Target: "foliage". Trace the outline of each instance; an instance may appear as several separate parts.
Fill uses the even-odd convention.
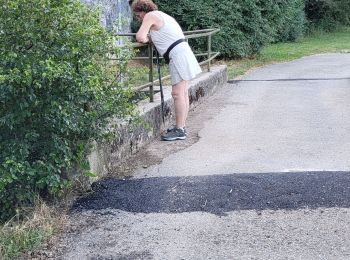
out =
[[[126,86],[119,83],[118,75],[125,73],[127,61],[132,52],[112,47],[116,39],[104,30],[99,21],[99,12],[86,6],[78,0],[63,0],[59,1],[41,0],[0,0],[0,54],[0,149],[0,220],[4,220],[12,216],[20,206],[30,204],[38,193],[43,196],[60,195],[70,182],[73,172],[89,172],[85,160],[91,140],[102,138],[107,134],[106,127],[111,117],[123,118],[133,113],[133,105],[128,101],[131,94]],[[107,53],[112,53],[121,59],[116,69],[111,69]]]
[[[159,9],[171,15],[177,20],[184,30],[193,30],[211,28],[221,28],[220,32],[214,36],[213,43],[213,49],[219,51],[223,57],[244,57],[253,55],[259,52],[264,45],[271,42],[294,40],[302,34],[304,30],[305,19],[303,10],[304,4],[304,0],[237,0],[233,1],[229,0],[212,1],[202,0],[184,0],[176,1],[156,0],[155,2],[159,5]],[[194,45],[202,50],[206,50],[204,40],[196,41]]]
[[[0,225],[0,259],[4,260],[19,259],[32,259],[29,255],[38,248],[52,236],[53,234],[62,229],[65,224],[65,219],[64,215],[61,215],[62,210],[61,208],[58,214],[58,209],[46,206],[46,204],[39,200],[35,202],[34,208],[31,207],[25,214],[27,216],[19,220],[17,215],[3,225]]]
[[[307,18],[309,23],[309,27],[311,31],[317,29],[328,31],[333,31],[341,26],[346,26],[350,25],[350,0],[305,0],[305,10]]]

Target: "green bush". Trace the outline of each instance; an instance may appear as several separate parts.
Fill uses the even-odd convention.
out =
[[[305,30],[305,26],[306,22],[304,10],[304,4],[303,0],[295,0],[291,1],[285,0],[281,0],[277,1],[273,0],[265,0],[260,2],[260,7],[263,17],[267,20],[268,31],[272,38],[272,42],[278,42],[295,41],[298,37],[302,36]]]
[[[182,0],[176,1],[156,0],[159,9],[173,16],[177,20],[184,30],[191,30],[211,28],[219,28],[222,30],[213,37],[213,50],[220,51],[223,57],[244,57],[253,55],[259,52],[264,45],[271,42],[294,40],[302,34],[304,30],[305,19],[304,14],[304,0],[298,0],[219,0],[210,1],[206,0]],[[194,41],[195,49],[205,50],[205,40]]]
[[[0,118],[0,220],[4,220],[12,216],[19,207],[31,203],[36,196],[60,195],[68,184],[73,170],[83,173],[89,172],[85,160],[91,141],[105,137],[108,133],[106,129],[109,117],[123,118],[133,113],[133,105],[128,102],[131,94],[124,84],[119,83],[118,76],[125,71],[126,63],[132,52],[111,47],[116,40],[101,27],[99,20],[99,12],[88,7],[76,0],[62,0],[58,1],[42,0],[0,0]],[[107,53],[113,53],[122,59],[116,67],[111,68]]]
[[[311,31],[317,29],[328,31],[333,31],[342,26],[346,26],[350,25],[350,0],[305,0],[305,10],[306,14],[309,24],[309,28]]]

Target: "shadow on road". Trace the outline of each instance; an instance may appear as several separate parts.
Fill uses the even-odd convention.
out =
[[[350,80],[350,77],[344,77],[342,78],[300,78],[282,79],[257,79],[243,80],[245,79],[239,80],[232,80],[226,81],[231,84],[235,84],[241,82],[265,82],[284,81],[326,81],[345,80]]]
[[[175,213],[201,211],[221,215],[231,211],[241,210],[288,209],[292,210],[304,208],[335,207],[350,207],[350,172],[332,172],[295,172],[217,175],[188,177],[164,177],[120,180],[109,178],[93,184],[94,192],[76,201],[73,207],[73,211],[90,210],[96,210],[109,208],[138,213]]]

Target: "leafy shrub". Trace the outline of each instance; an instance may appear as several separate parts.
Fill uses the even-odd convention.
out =
[[[184,30],[193,30],[211,28],[219,28],[222,30],[213,37],[213,49],[219,51],[223,57],[243,57],[253,55],[259,52],[264,45],[271,42],[294,40],[302,34],[304,30],[305,19],[304,14],[304,1],[302,0],[229,0],[216,0],[212,1],[204,0],[182,0],[176,1],[156,0],[155,2],[159,5],[159,9],[171,15],[177,20]],[[194,42],[195,47],[205,51],[205,40],[198,40]]]
[[[350,0],[305,0],[305,10],[309,25],[310,30],[319,29],[327,31],[332,31],[338,28],[339,26],[350,25]]]
[[[19,206],[31,203],[36,196],[60,195],[67,186],[74,169],[82,173],[88,171],[85,160],[91,140],[102,138],[107,134],[106,127],[111,116],[122,118],[133,113],[133,105],[129,103],[130,91],[118,82],[118,75],[125,72],[125,65],[131,54],[131,51],[112,48],[115,38],[106,32],[99,23],[99,12],[88,7],[76,0],[51,1],[47,0],[0,0],[0,117],[0,221],[11,217]],[[112,53],[122,58],[116,68],[111,68],[107,53]]]
[[[266,19],[269,33],[272,37],[272,42],[277,42],[294,41],[304,33],[306,20],[305,21],[304,4],[303,0],[295,0],[291,1],[285,0],[281,0],[277,1],[273,0],[265,0],[260,2],[260,7],[262,14],[262,16]]]

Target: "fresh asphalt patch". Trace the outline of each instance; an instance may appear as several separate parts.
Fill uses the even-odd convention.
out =
[[[219,215],[223,215],[227,212],[241,210],[263,210],[267,209],[276,210],[282,209],[291,210],[306,208],[331,208],[335,207],[350,208],[350,172],[324,171],[319,172],[296,172],[237,174],[201,176],[171,177],[162,177],[135,179],[120,179],[110,178],[102,180],[93,184],[93,192],[84,197],[77,200],[73,206],[72,211],[110,209],[118,209],[129,212],[140,213],[177,213],[202,211]]]

